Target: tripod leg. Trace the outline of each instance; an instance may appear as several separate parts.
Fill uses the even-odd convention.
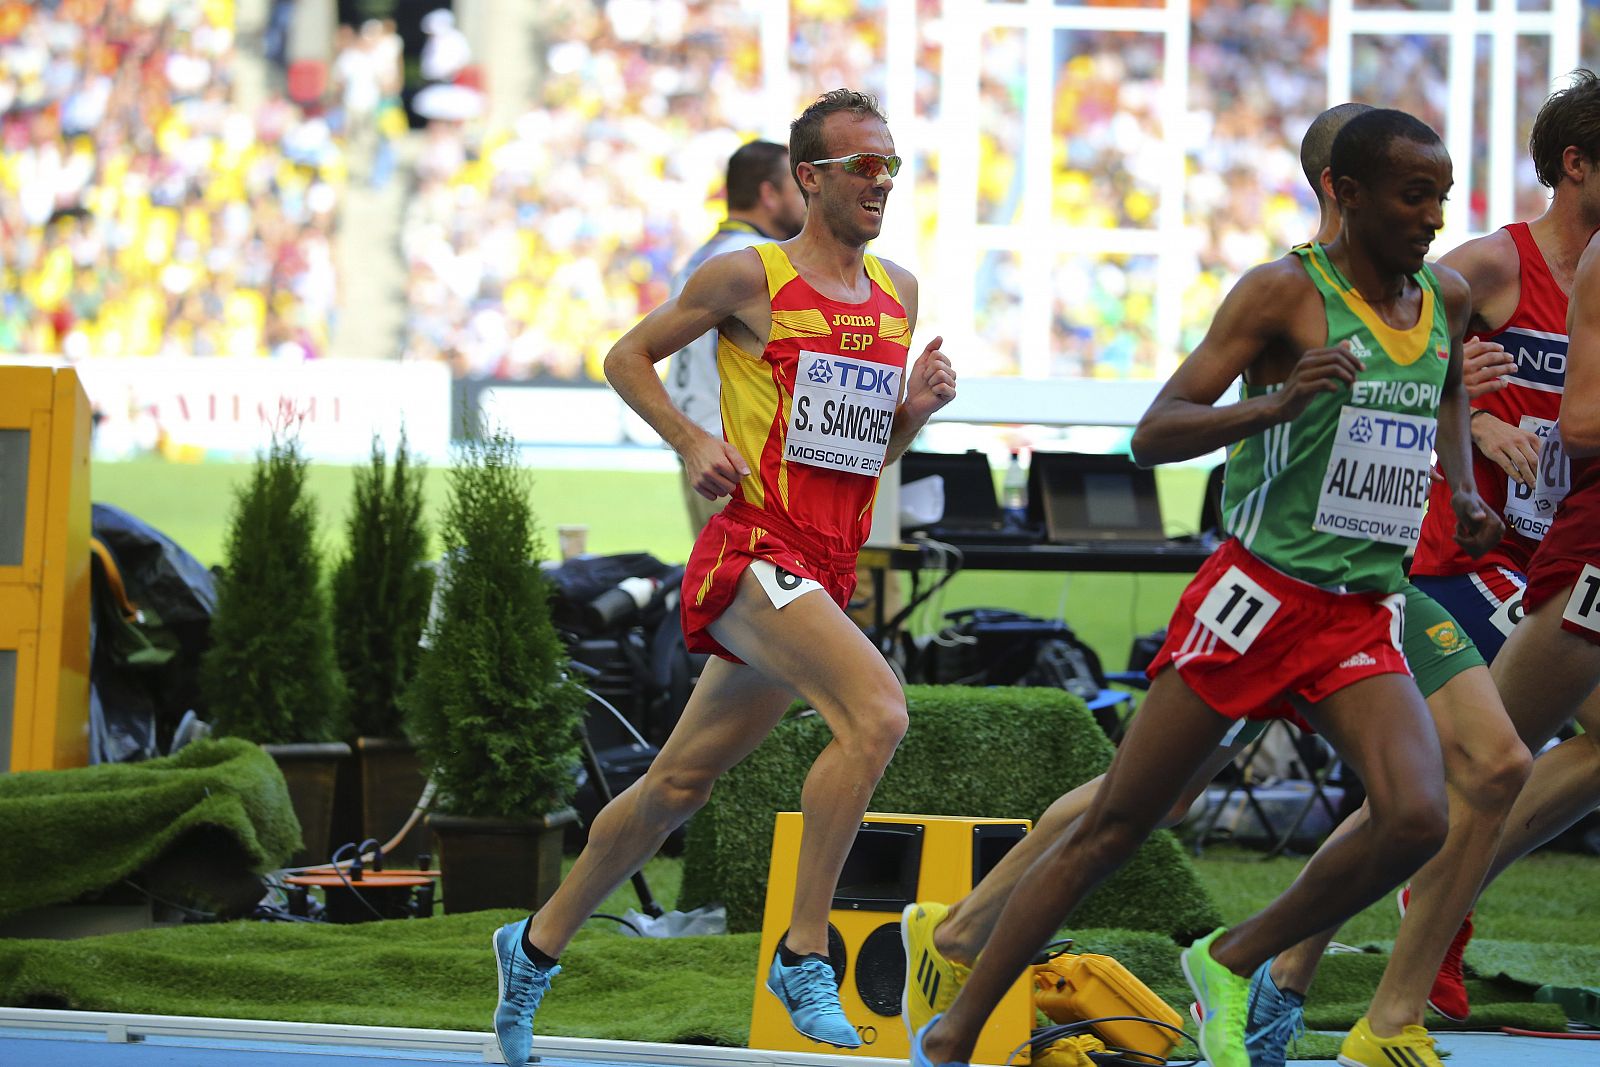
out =
[[[584,765],[594,785],[603,807],[611,802],[613,795],[607,779],[600,766],[597,755],[591,743],[585,726],[580,723],[580,740]],[[657,918],[665,913],[654,897],[643,874],[640,870],[634,873],[630,880],[639,899],[641,911],[653,918]]]

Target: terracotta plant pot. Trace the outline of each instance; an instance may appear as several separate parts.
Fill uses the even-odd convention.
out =
[[[295,867],[327,862],[330,857],[336,783],[340,764],[350,758],[351,746],[342,742],[262,745],[277,764],[287,784],[293,809],[302,829],[303,848],[290,859],[289,866]]]
[[[578,818],[575,809],[565,808],[541,817],[520,820],[470,817],[433,813],[426,820],[439,841],[444,912],[448,914],[489,909],[513,908],[533,912],[547,902],[560,882],[564,828]]]

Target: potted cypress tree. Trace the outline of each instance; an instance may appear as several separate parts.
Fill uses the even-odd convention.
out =
[[[495,907],[534,910],[548,899],[559,880],[563,828],[577,819],[570,805],[579,757],[579,728],[584,706],[581,690],[565,674],[567,654],[551,623],[547,583],[536,560],[543,550],[529,502],[529,477],[519,466],[515,443],[501,430],[469,437],[450,473],[448,501],[441,528],[444,557],[440,589],[417,676],[402,698],[410,732],[441,794],[428,821],[440,841],[445,911],[460,912]]]
[[[344,735],[344,697],[334,662],[329,612],[317,546],[315,509],[305,487],[308,464],[293,435],[277,434],[265,455],[258,456],[248,481],[236,492],[227,536],[224,570],[217,583],[217,605],[211,624],[211,645],[201,661],[200,680],[217,734],[241,737],[261,744],[282,769],[302,831],[303,847],[290,861],[295,866],[327,860],[337,768],[350,754],[350,747],[337,739]]]
[[[425,562],[429,534],[423,515],[423,469],[414,465],[403,431],[391,464],[381,440],[374,436],[369,464],[356,470],[352,506],[346,522],[347,545],[334,570],[331,583],[335,652],[348,697],[349,736],[358,757],[347,765],[355,794],[359,796],[360,836],[385,842],[406,823],[427,781],[420,760],[404,731],[398,700],[415,673],[434,579]],[[428,830],[419,822],[393,850],[404,858],[431,849]]]

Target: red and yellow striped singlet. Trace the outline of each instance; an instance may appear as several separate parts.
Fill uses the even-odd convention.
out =
[[[880,472],[907,362],[910,333],[907,315],[888,273],[875,256],[864,257],[872,294],[861,303],[845,303],[822,296],[799,276],[779,244],[756,245],[765,267],[772,310],[770,339],[758,358],[721,337],[718,346],[722,417],[726,436],[752,469],[735,492],[734,499],[836,552],[854,554],[867,537]]]

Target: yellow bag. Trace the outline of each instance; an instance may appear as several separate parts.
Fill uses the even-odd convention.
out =
[[[1099,1067],[1090,1057],[1088,1053],[1103,1053],[1107,1051],[1104,1042],[1090,1034],[1081,1034],[1054,1042],[1032,1060],[1032,1067]]]
[[[1134,1021],[1096,1023],[1094,1029],[1109,1047],[1122,1047],[1163,1061],[1179,1042],[1182,1018],[1117,960],[1105,955],[1063,953],[1034,968],[1035,1005],[1056,1023],[1073,1023],[1109,1017],[1134,1016],[1167,1024],[1175,1029]]]

